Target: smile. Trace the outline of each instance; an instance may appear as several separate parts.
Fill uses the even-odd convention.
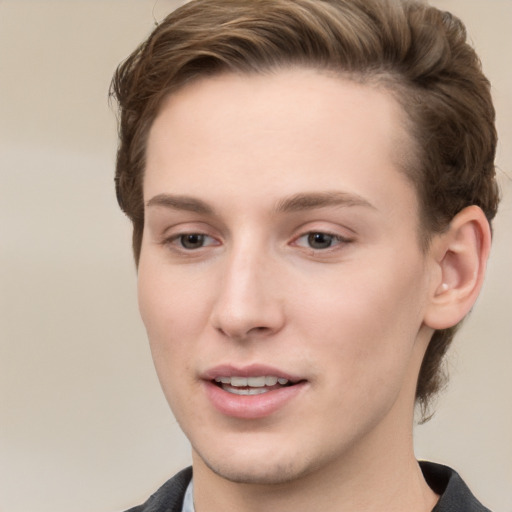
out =
[[[256,395],[265,393],[288,386],[293,385],[288,379],[275,376],[257,376],[253,377],[231,376],[219,376],[214,379],[214,382],[225,391],[238,395]]]

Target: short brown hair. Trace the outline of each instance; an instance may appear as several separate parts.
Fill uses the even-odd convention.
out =
[[[133,223],[133,246],[136,264],[139,258],[144,224],[143,183],[146,142],[151,125],[164,99],[174,91],[195,79],[224,72],[259,73],[282,67],[301,66],[326,69],[362,83],[379,82],[389,89],[402,105],[407,116],[415,144],[415,164],[407,171],[418,193],[424,242],[428,245],[429,235],[444,230],[455,215],[466,206],[475,205],[481,207],[489,221],[495,216],[499,199],[495,176],[494,159],[497,140],[489,82],[483,74],[477,55],[467,42],[465,28],[460,19],[418,1],[382,0],[193,0],[170,14],[115,72],[110,91],[118,102],[120,113],[119,133],[120,137],[115,180],[118,202]],[[416,397],[425,412],[430,398],[443,385],[442,359],[456,331],[456,327],[435,332],[427,350],[419,376]]]

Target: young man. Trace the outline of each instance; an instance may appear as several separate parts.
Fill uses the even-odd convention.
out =
[[[474,304],[482,284],[490,243],[490,222],[496,212],[498,197],[494,176],[495,128],[489,87],[459,20],[419,2],[368,0],[194,0],[171,14],[116,72],[112,90],[120,106],[120,136],[116,180],[119,203],[134,223],[133,245],[138,269],[140,310],[146,327],[157,372],[168,402],[192,446],[193,468],[178,474],[133,512],[166,511],[204,512],[270,510],[283,511],[485,511],[454,471],[446,467],[415,461],[412,440],[414,408],[418,404],[426,415],[429,400],[442,384],[440,364],[456,328]]]

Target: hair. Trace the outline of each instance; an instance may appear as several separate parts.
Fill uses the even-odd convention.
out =
[[[468,43],[464,24],[454,16],[415,0],[193,0],[173,12],[158,25],[147,39],[117,69],[111,84],[111,94],[117,101],[119,109],[119,142],[115,180],[118,203],[133,223],[133,247],[136,265],[139,261],[144,224],[143,184],[146,144],[150,128],[165,98],[191,81],[222,73],[264,73],[285,67],[298,66],[330,71],[361,83],[384,85],[403,107],[412,136],[415,158],[406,173],[415,187],[419,202],[422,243],[426,248],[432,235],[443,231],[459,211],[470,205],[480,206],[490,223],[496,213],[499,197],[494,164],[497,137],[494,124],[495,114],[490,93],[490,84],[482,72],[478,56]],[[434,332],[424,358],[417,383],[416,398],[422,409],[424,421],[432,397],[443,387],[446,380],[442,361],[458,326]]]

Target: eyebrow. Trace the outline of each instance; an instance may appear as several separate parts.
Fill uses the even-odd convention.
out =
[[[317,209],[327,207],[348,207],[359,206],[376,209],[372,204],[362,197],[356,194],[338,191],[328,191],[324,192],[299,193],[278,201],[274,209],[276,213],[289,213],[307,210]],[[158,206],[178,210],[183,210],[205,215],[212,215],[216,212],[210,205],[202,200],[189,196],[165,194],[159,194],[147,201],[146,206],[151,207]]]
[[[342,207],[361,206],[377,210],[372,204],[362,197],[356,194],[338,191],[325,191],[327,192],[300,193],[281,200],[276,204],[276,212],[292,212],[337,206]]]
[[[203,201],[199,199],[187,196],[164,194],[158,194],[146,202],[146,207],[158,206],[178,210],[183,210],[205,215],[212,215],[214,212],[213,208]]]

